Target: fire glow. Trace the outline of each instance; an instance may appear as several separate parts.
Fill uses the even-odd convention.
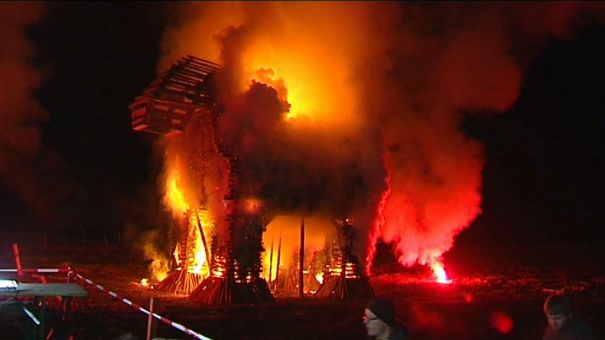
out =
[[[296,271],[298,267],[298,262],[295,257],[298,256],[300,236],[300,217],[288,215],[278,215],[268,224],[267,229],[263,235],[263,242],[267,248],[263,255],[263,275],[269,282],[273,281],[289,272]],[[305,219],[305,268],[310,268],[315,279],[321,284],[323,278],[322,267],[318,266],[311,266],[311,260],[315,254],[322,250],[329,235],[334,232],[334,227],[328,219],[319,217],[309,217]]]

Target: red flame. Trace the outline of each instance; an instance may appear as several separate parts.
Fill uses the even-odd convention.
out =
[[[436,279],[437,284],[438,283],[444,284],[448,284],[452,283],[452,280],[448,278],[448,277],[443,264],[441,261],[435,261],[430,264],[431,269],[432,269]]]

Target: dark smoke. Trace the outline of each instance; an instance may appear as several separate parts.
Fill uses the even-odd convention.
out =
[[[45,152],[40,143],[41,136],[40,125],[48,119],[48,114],[33,95],[42,82],[41,72],[31,64],[37,52],[28,40],[25,33],[26,28],[36,23],[44,15],[44,6],[38,3],[1,3],[0,8],[0,85],[0,179],[6,188],[14,193],[41,218],[50,218],[53,213],[50,208],[45,195],[50,189],[40,176],[49,168],[48,161],[52,161],[52,156]]]
[[[0,80],[0,182],[25,205],[36,223],[51,228],[62,225],[74,224],[77,215],[74,208],[79,204],[75,198],[78,188],[70,177],[66,165],[56,151],[42,144],[43,137],[42,126],[49,121],[49,114],[36,97],[36,92],[49,73],[37,65],[39,61],[36,49],[30,41],[27,32],[44,18],[46,13],[46,7],[43,3],[29,2],[2,2],[0,6]]]

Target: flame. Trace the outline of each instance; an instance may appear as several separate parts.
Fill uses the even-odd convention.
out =
[[[324,278],[324,277],[323,273],[318,273],[315,275],[315,279],[321,284],[323,284]]]
[[[214,257],[215,261],[215,264],[212,269],[212,276],[215,277],[220,278],[225,276],[226,272],[226,267],[225,269],[226,262],[226,258],[223,256],[216,256]]]
[[[190,207],[186,201],[184,193],[180,188],[179,183],[181,176],[178,166],[175,166],[170,168],[166,179],[165,194],[164,200],[167,205],[173,212],[174,216],[181,216]]]
[[[194,227],[190,228],[195,235],[195,246],[194,250],[195,258],[195,263],[191,271],[194,273],[198,273],[202,275],[203,278],[208,277],[210,272],[209,263],[209,259],[207,259],[207,253],[210,254],[210,249],[205,249],[203,240],[202,242],[202,237],[209,238],[204,235],[209,234],[207,230],[210,225],[208,215],[201,212],[197,212],[197,216],[193,213],[191,214],[190,219],[190,224]],[[197,227],[198,220],[201,225],[201,230]],[[200,232],[205,232],[203,237]]]
[[[350,82],[350,71],[329,55],[335,51],[330,51],[323,42],[318,40],[311,36],[304,37],[297,34],[279,38],[273,37],[257,36],[244,55],[244,69],[242,82],[245,90],[252,81],[261,82],[276,89],[281,100],[287,101],[290,105],[289,111],[285,113],[285,120],[292,121],[319,123],[323,126],[344,128],[349,127],[356,123],[355,116],[355,108],[357,103],[354,86]],[[314,51],[314,53],[300,53],[301,50]]]
[[[335,124],[341,121],[336,113],[337,109],[334,105],[334,100],[326,97],[335,89],[326,87],[324,79],[310,79],[312,73],[306,70],[314,65],[305,65],[301,63],[294,63],[283,68],[284,71],[280,72],[275,70],[283,69],[279,67],[274,68],[260,65],[249,79],[249,83],[253,80],[270,86],[276,89],[280,95],[280,99],[286,101],[290,104],[290,108],[285,116],[286,120],[291,121],[298,118],[305,118],[309,121]],[[270,81],[266,78],[258,77],[258,71],[270,69],[273,76]],[[343,111],[352,110],[345,100]],[[343,97],[352,97],[352,95],[343,90],[340,90],[346,92],[341,94]]]
[[[432,269],[436,279],[437,284],[438,283],[444,284],[448,284],[452,283],[452,280],[448,278],[448,277],[443,264],[439,261],[434,261],[430,263],[431,270]]]
[[[209,263],[206,253],[210,254],[210,249],[205,249],[203,237],[208,240],[211,233],[210,227],[212,226],[211,219],[206,211],[200,211],[192,209],[192,205],[188,202],[186,193],[184,189],[184,180],[181,169],[178,157],[176,160],[167,164],[168,168],[166,179],[164,202],[172,211],[175,218],[179,222],[180,218],[183,214],[187,214],[188,218],[187,223],[187,240],[193,240],[193,248],[189,251],[194,255],[188,259],[187,272],[200,274],[204,277],[208,277],[210,273]],[[179,258],[179,254],[181,250],[178,243],[174,253],[178,266],[184,265]],[[204,235],[200,234],[203,229]],[[198,220],[200,225],[198,227]]]
[[[164,259],[153,259],[152,263],[150,265],[150,270],[153,277],[155,279],[159,281],[163,280],[167,275],[168,271],[168,264],[166,260]]]
[[[190,211],[188,221],[188,229],[189,233],[188,238],[194,240],[193,249],[190,251],[194,256],[188,260],[190,261],[187,265],[187,271],[191,273],[201,274],[203,278],[210,276],[210,265],[206,253],[210,254],[210,249],[206,250],[200,232],[198,225],[198,217],[206,240],[209,233],[209,228],[210,224],[208,216],[202,211],[194,212]],[[175,248],[174,255],[177,260],[177,265],[182,266],[184,265],[179,258],[180,248],[180,243]]]

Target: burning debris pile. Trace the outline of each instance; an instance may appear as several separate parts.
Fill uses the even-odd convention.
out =
[[[172,266],[177,268],[169,273],[168,276],[157,285],[157,289],[162,291],[188,295],[200,284],[203,278],[208,276],[209,268],[207,259],[211,259],[205,235],[199,215],[199,212],[188,210],[185,215],[185,222],[177,237],[178,243],[173,247],[176,261]],[[199,245],[203,247],[203,252],[200,252]]]
[[[324,274],[322,285],[318,289],[316,295],[319,297],[332,297],[340,299],[355,298],[365,298],[372,297],[374,293],[367,278],[360,267],[358,258],[353,254],[354,230],[350,219],[345,218],[336,220],[336,225],[338,232],[338,242],[332,249],[332,256]]]
[[[294,216],[280,216],[270,223],[264,239],[264,244],[270,244],[271,248],[264,256],[265,271],[263,276],[268,278],[271,289],[277,296],[310,296],[342,299],[371,297],[373,293],[363,269],[359,264],[357,256],[353,253],[354,241],[357,240],[351,218],[333,219],[312,217],[308,218],[302,218]],[[300,220],[300,228],[295,222]]]

